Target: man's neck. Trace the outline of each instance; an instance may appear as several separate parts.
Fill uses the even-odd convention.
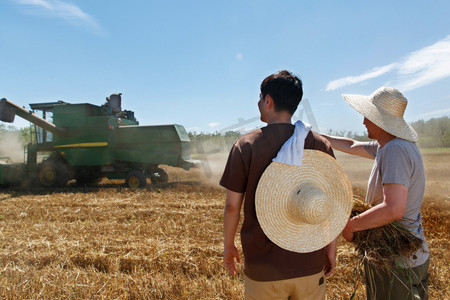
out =
[[[270,125],[270,124],[285,123],[292,124],[291,117],[293,116],[287,112],[277,112],[279,113],[269,114],[267,117],[267,124]]]
[[[384,147],[387,143],[396,138],[395,136],[389,133],[385,132],[385,134],[381,135],[377,140],[380,146],[380,148]]]

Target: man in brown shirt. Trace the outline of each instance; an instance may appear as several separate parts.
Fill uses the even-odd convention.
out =
[[[325,299],[325,281],[324,274],[328,277],[333,272],[335,265],[336,241],[319,250],[309,253],[296,253],[281,248],[269,240],[261,228],[256,215],[255,204],[255,194],[258,182],[264,171],[276,156],[282,146],[294,132],[294,126],[291,121],[292,116],[301,100],[303,93],[301,80],[291,73],[284,70],[271,75],[264,79],[261,85],[261,92],[258,104],[262,121],[268,124],[267,126],[247,134],[238,139],[231,150],[220,184],[227,189],[224,217],[224,265],[231,274],[236,275],[235,259],[240,263],[240,257],[234,241],[239,222],[241,207],[245,196],[244,211],[244,220],[241,230],[241,241],[244,254],[245,294],[246,299],[309,299]],[[305,149],[314,149],[322,151],[334,157],[333,152],[328,141],[310,130],[305,140]]]

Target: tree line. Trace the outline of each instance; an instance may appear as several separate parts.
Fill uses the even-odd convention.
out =
[[[3,141],[9,137],[13,135],[16,136],[20,139],[25,143],[29,143],[31,139],[30,134],[29,127],[21,128],[19,128],[19,129],[12,125],[5,125],[4,123],[0,123],[0,141]]]
[[[419,136],[418,146],[422,148],[438,148],[442,147],[449,148],[450,146],[450,120],[449,116],[446,116],[438,118],[433,118],[427,121],[421,120],[411,123],[412,127],[415,129]]]
[[[450,148],[450,120],[449,116],[444,116],[439,118],[433,118],[426,121],[420,120],[410,123],[410,124],[417,133],[419,137],[417,144],[419,148]],[[360,141],[368,141],[369,139],[366,132],[362,135],[360,135],[355,132],[349,131],[344,131],[329,130],[325,133],[331,135],[348,137]]]
[[[450,148],[450,120],[449,116],[445,116],[438,118],[433,118],[426,121],[420,120],[411,123],[411,126],[415,129],[419,136],[419,140],[417,143],[420,148]],[[207,153],[222,150],[226,151],[230,149],[232,145],[243,133],[235,131],[209,133],[199,132],[188,132],[194,153]],[[7,126],[0,122],[0,141],[4,141],[12,134],[18,136],[25,144],[30,142],[30,135],[28,127],[22,128],[17,128],[11,125]],[[359,134],[357,132],[344,130],[333,130],[329,129],[324,133],[332,135],[348,137],[360,141],[368,141],[367,133]]]
[[[449,115],[437,118],[433,118],[426,121],[420,120],[410,123],[419,136],[419,140],[417,144],[419,148],[450,148],[450,120]],[[189,134],[195,153],[208,152],[211,144],[220,145],[229,149],[234,142],[243,134],[235,131],[229,131],[231,132],[219,133],[202,133],[190,132]],[[328,129],[325,133],[329,135],[339,136],[351,138],[360,141],[367,141],[371,140],[367,137],[367,132],[360,134],[354,131],[346,130],[336,130]]]

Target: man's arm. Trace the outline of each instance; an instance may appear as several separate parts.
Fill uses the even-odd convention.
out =
[[[337,242],[337,237],[336,239],[326,246],[325,249],[326,258],[324,270],[326,278],[327,277],[331,276],[335,269],[336,264],[335,260],[336,256]]]
[[[234,241],[240,218],[240,212],[244,196],[244,194],[231,191],[227,189],[226,198],[226,202],[224,212],[224,251],[223,258],[224,264],[228,271],[235,277],[237,270],[235,263],[235,259],[240,264],[240,258],[237,247],[235,245]]]
[[[364,143],[348,138],[342,137],[331,136],[324,134],[320,134],[329,141],[334,149],[344,152],[349,154],[356,155],[367,158],[374,159],[374,157],[370,155],[367,151],[364,146]]]
[[[406,208],[408,189],[406,186],[392,183],[393,184],[383,184],[383,190],[384,198],[383,202],[377,205],[361,214],[350,219],[347,224],[342,233],[343,237],[348,241],[352,241],[354,232],[382,226],[400,219],[404,216]]]

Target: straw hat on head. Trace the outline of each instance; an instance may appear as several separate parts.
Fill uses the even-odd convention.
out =
[[[265,170],[258,184],[255,197],[256,212],[258,220],[265,234],[273,243],[286,250],[302,253],[312,252],[320,249],[332,242],[343,230],[347,222],[351,212],[353,201],[352,187],[347,176],[338,162],[331,156],[323,152],[315,150],[304,150],[303,161],[300,166],[287,164],[274,161]]]
[[[381,87],[369,96],[348,94],[344,94],[342,95],[345,101],[357,111],[372,122],[387,132],[397,137],[414,142],[418,141],[418,136],[414,129],[405,121],[403,117],[407,104],[407,99],[397,89],[389,87]]]

